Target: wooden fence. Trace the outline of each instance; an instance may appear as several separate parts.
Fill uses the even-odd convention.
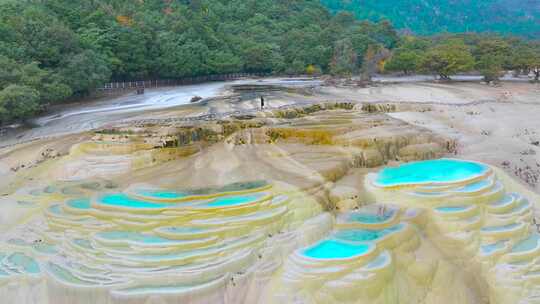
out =
[[[260,77],[269,75],[264,73],[229,73],[231,74],[210,75],[191,77],[187,77],[175,79],[142,80],[138,81],[130,81],[106,83],[103,87],[97,89],[97,93],[106,94],[104,95],[113,94],[127,90],[134,90],[142,88],[150,88],[185,85],[216,81],[228,81],[246,77]]]

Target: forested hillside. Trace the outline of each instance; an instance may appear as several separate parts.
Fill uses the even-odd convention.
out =
[[[368,19],[374,21],[388,18],[398,29],[407,29],[419,34],[432,34],[446,31],[451,32],[495,32],[507,34],[516,34],[536,38],[540,37],[540,1],[536,0],[415,0],[408,1],[395,0],[321,0],[325,5],[335,12],[342,10],[351,11],[360,19]]]
[[[392,48],[398,43],[398,36],[389,23],[358,23],[350,16],[331,16],[330,12],[316,0],[203,0],[40,0],[14,1],[4,0],[0,5],[0,122],[27,117],[49,103],[62,101],[71,96],[84,94],[108,80],[130,80],[154,78],[170,78],[244,71],[249,72],[304,73],[308,67],[311,72],[329,71],[336,42],[348,37],[346,47],[354,48],[359,66],[368,46]]]
[[[435,73],[446,79],[455,73],[473,70],[481,72],[488,79],[496,79],[503,68],[529,71],[540,64],[538,43],[521,39],[488,35],[446,35],[429,37],[399,36],[390,22],[382,20],[375,22],[360,20],[349,12],[341,12],[334,15],[317,0],[28,0],[24,1],[0,0],[0,125],[31,117],[51,104],[83,96],[108,81],[187,77],[238,72],[262,72],[280,74],[312,74],[327,73],[337,75],[361,74],[366,80],[375,72],[392,71]],[[424,12],[414,15],[422,20]],[[397,5],[395,12],[405,8]]]

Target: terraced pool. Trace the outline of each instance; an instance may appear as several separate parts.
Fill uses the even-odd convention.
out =
[[[482,176],[488,172],[489,168],[486,166],[478,163],[452,159],[439,159],[424,161],[407,163],[396,167],[387,167],[380,172],[375,182],[376,185],[382,187],[389,187],[407,185],[437,183],[453,183],[467,180]],[[480,184],[473,187],[481,186]]]
[[[536,233],[533,233],[527,238],[516,244],[511,250],[513,252],[523,252],[530,251],[538,247],[539,245],[540,236]]]
[[[347,216],[347,220],[351,222],[357,222],[367,224],[371,224],[382,223],[387,221],[394,216],[394,212],[387,212],[386,214],[382,215],[373,214],[369,213],[351,213]]]
[[[71,200],[66,203],[68,207],[70,207],[76,209],[84,210],[92,208],[91,207],[91,203],[89,199],[73,199],[75,200]],[[51,211],[59,213],[60,209],[59,208],[55,210],[54,209]]]
[[[504,249],[506,246],[507,240],[503,240],[498,242],[486,245],[484,245],[480,247],[481,252],[486,255],[489,255],[497,251]]]
[[[439,207],[435,208],[435,210],[443,213],[456,213],[465,211],[474,207],[472,206],[442,206],[444,207]]]
[[[517,228],[521,225],[517,223],[513,223],[509,224],[500,226],[489,226],[483,227],[482,226],[481,231],[486,232],[500,232],[512,230]]]
[[[339,240],[348,241],[372,241],[377,240],[385,236],[403,229],[404,225],[403,224],[399,224],[392,227],[380,230],[356,229],[352,229],[340,230],[334,233],[332,237]]]
[[[135,232],[123,231],[109,231],[107,232],[100,232],[95,235],[101,239],[112,241],[130,241],[135,243],[152,244],[174,244],[178,242],[157,236]]]
[[[348,242],[337,240],[330,239],[328,240],[324,240],[302,251],[302,254],[307,257],[315,259],[338,259],[349,258],[365,254],[370,251],[373,247],[373,245],[366,243],[356,243]]]
[[[208,203],[203,205],[203,207],[208,207],[212,208],[219,207],[224,207],[237,206],[245,204],[253,203],[262,198],[264,196],[262,195],[245,195],[241,196],[236,196],[220,197]]]
[[[138,190],[137,194],[145,197],[161,199],[178,199],[183,198],[189,195],[188,193],[172,191],[151,190]]]
[[[132,198],[125,194],[119,193],[121,194],[112,194],[104,196],[99,200],[99,203],[107,206],[122,207],[136,209],[149,209],[164,208],[170,206],[170,204],[157,203],[144,201]]]

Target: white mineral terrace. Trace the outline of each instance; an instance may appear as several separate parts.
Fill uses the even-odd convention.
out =
[[[466,280],[456,270],[459,266],[483,284],[490,303],[537,303],[540,292],[540,236],[532,226],[534,203],[522,194],[507,191],[508,186],[514,191],[522,189],[495,169],[480,163],[449,159],[441,159],[407,164],[368,175],[364,182],[369,195],[377,202],[354,210],[332,214],[323,210],[318,202],[301,191],[282,182],[255,181],[201,189],[163,189],[147,184],[135,184],[121,191],[100,183],[57,183],[42,189],[26,189],[6,198],[30,215],[3,235],[0,256],[0,296],[26,303],[292,303],[425,303],[472,303]]]

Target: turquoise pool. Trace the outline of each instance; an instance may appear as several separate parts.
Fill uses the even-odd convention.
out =
[[[63,214],[62,213],[61,205],[57,204],[59,205],[54,205],[50,207],[49,206],[49,211],[53,213],[54,214],[59,215]]]
[[[447,213],[452,213],[461,212],[469,209],[473,207],[469,206],[446,206],[444,207],[439,207],[435,208],[435,210],[440,212]]]
[[[529,236],[529,237],[513,246],[514,247],[510,250],[513,252],[524,252],[529,251],[534,249],[538,246],[539,236],[538,234],[534,233]]]
[[[498,242],[486,245],[481,246],[481,252],[486,255],[492,254],[493,252],[504,249],[506,245],[507,240],[503,240]]]
[[[96,234],[97,236],[106,240],[117,241],[115,240],[124,241],[133,241],[138,243],[149,244],[163,244],[176,243],[176,241],[167,239],[157,236],[135,232],[121,231],[110,231],[106,232],[101,232]]]
[[[385,187],[394,186],[428,183],[449,183],[461,181],[481,176],[488,171],[488,167],[478,163],[459,160],[447,159],[433,160],[407,163],[396,167],[389,167],[384,169],[379,173],[375,182],[379,186]]]
[[[394,213],[393,211],[389,211],[391,212],[387,212],[385,215],[381,215],[366,213],[350,213],[347,217],[347,221],[364,223],[367,224],[371,224],[382,223],[387,221],[391,218],[393,217]]]
[[[71,208],[84,210],[92,208],[91,207],[91,203],[89,199],[83,198],[85,199],[76,199],[68,201],[67,204]]]
[[[112,194],[104,196],[98,201],[102,204],[109,206],[122,207],[138,209],[156,209],[163,208],[171,206],[170,204],[156,203],[139,200],[131,198],[125,194],[120,193],[118,194]]]
[[[139,209],[159,209],[177,206],[173,204],[146,201],[132,198],[125,194],[119,193],[115,194],[105,195],[99,199],[99,203],[103,205]],[[199,205],[200,207],[209,208],[235,206],[246,204],[254,202],[262,198],[262,195],[242,195],[238,196],[234,196],[220,197],[205,203]]]
[[[215,199],[212,201],[208,203],[203,205],[205,207],[222,207],[235,206],[252,203],[262,198],[262,195],[245,195],[243,196],[236,196],[222,197]]]
[[[350,241],[371,241],[379,239],[389,234],[393,233],[402,229],[404,225],[403,224],[399,224],[392,227],[380,230],[357,229],[353,229],[341,230],[334,233],[332,237],[339,240]]]
[[[361,244],[357,244],[336,240],[324,240],[302,251],[302,254],[305,256],[316,259],[333,259],[348,258],[364,254],[368,252],[373,246],[368,244],[363,243]]]
[[[181,192],[171,191],[151,190],[141,190],[136,193],[140,195],[151,198],[164,199],[179,199],[188,196],[188,194]]]
[[[12,253],[7,259],[10,264],[14,265],[18,268],[23,269],[25,273],[33,274],[37,274],[40,273],[40,268],[38,263],[32,258],[22,253]]]
[[[163,227],[165,228],[160,228],[158,229],[166,232],[182,234],[199,233],[207,230],[204,230],[206,229],[195,227]]]
[[[491,185],[493,183],[489,180],[480,180],[482,181],[475,182],[467,185],[463,187],[456,190],[458,192],[474,192],[479,191]]]

